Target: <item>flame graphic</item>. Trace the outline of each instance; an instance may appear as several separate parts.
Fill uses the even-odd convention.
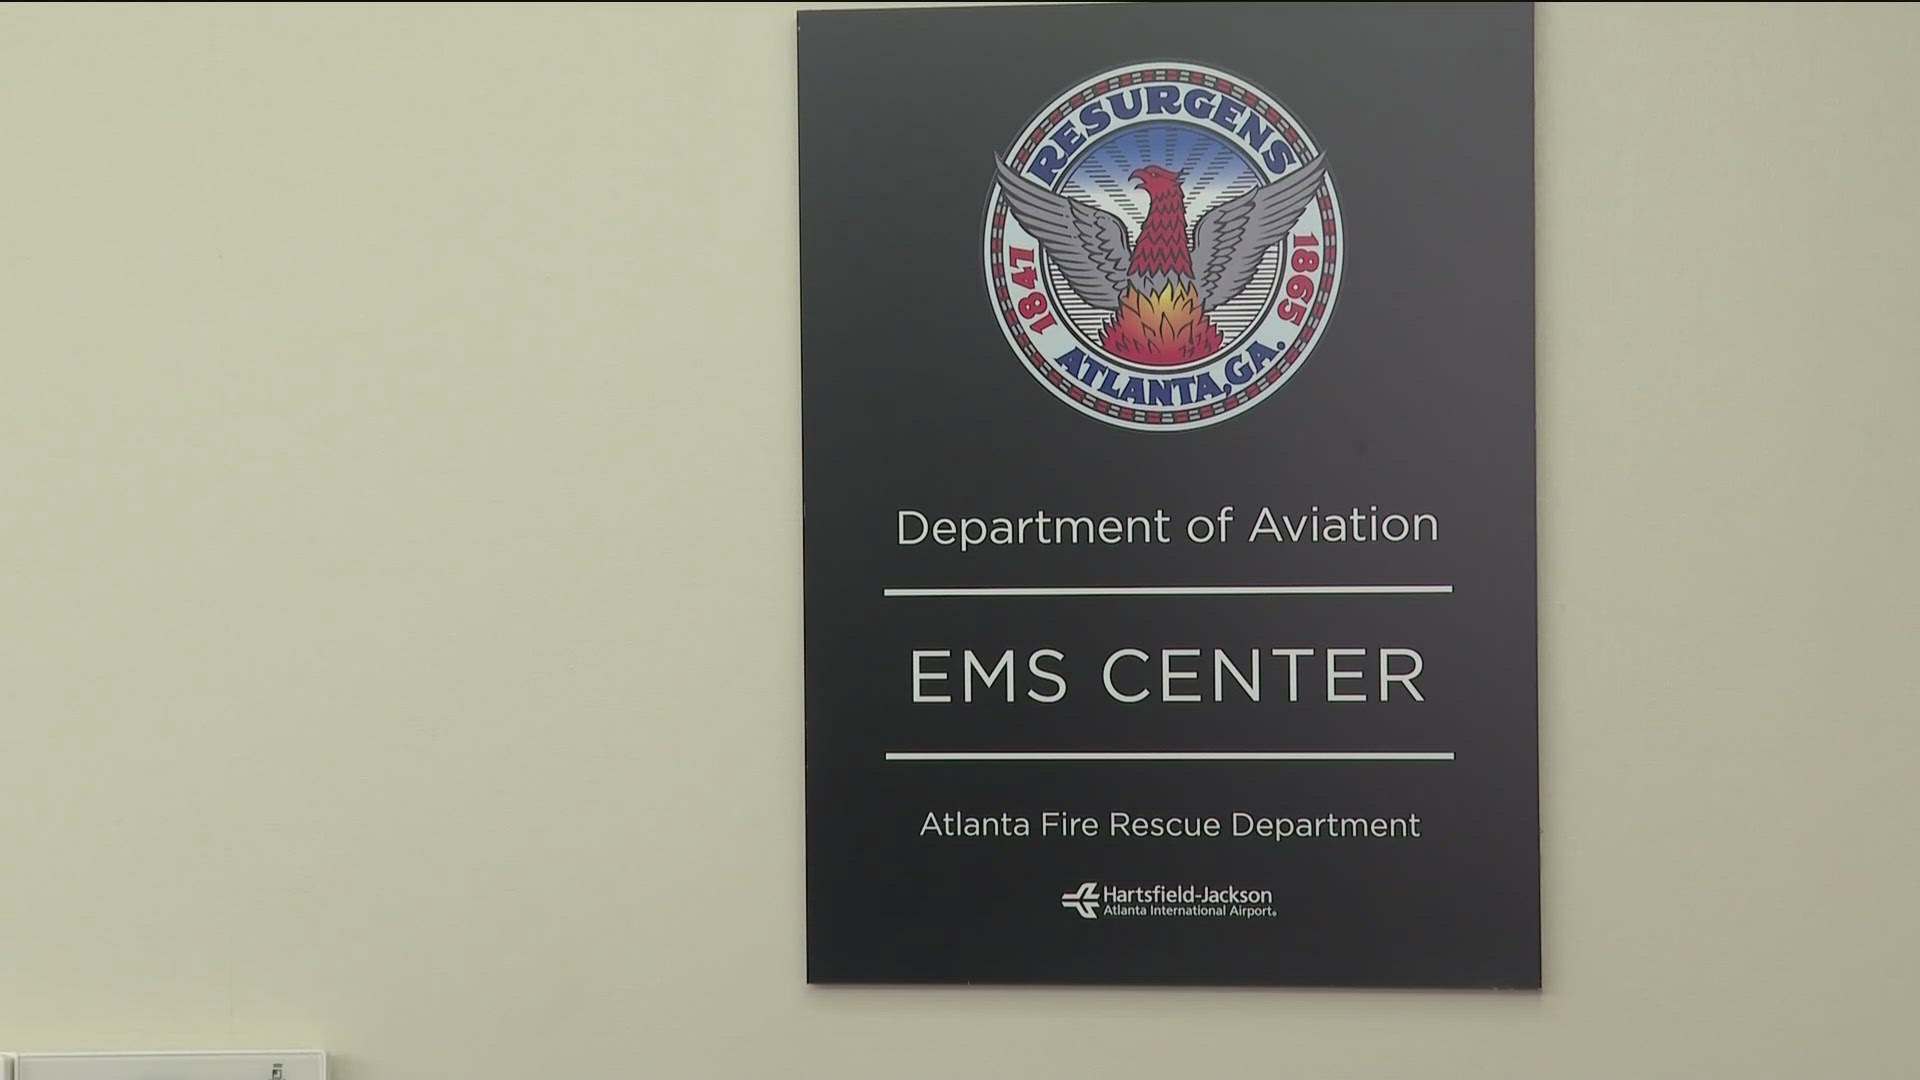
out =
[[[1188,363],[1219,351],[1223,337],[1201,308],[1197,289],[1190,283],[1171,282],[1150,296],[1130,287],[1122,298],[1119,313],[1103,333],[1102,348],[1121,358],[1143,364],[1164,366]]]

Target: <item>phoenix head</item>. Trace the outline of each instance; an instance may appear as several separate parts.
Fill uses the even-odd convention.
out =
[[[1181,177],[1165,168],[1157,165],[1147,165],[1134,171],[1130,177],[1138,182],[1137,186],[1145,190],[1150,197],[1158,197],[1168,193],[1181,191]]]

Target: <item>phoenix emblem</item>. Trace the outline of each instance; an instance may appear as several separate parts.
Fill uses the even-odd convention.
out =
[[[1026,179],[996,158],[997,179],[1015,218],[1032,234],[1075,292],[1094,307],[1113,312],[1102,333],[1101,347],[1116,357],[1149,366],[1182,365],[1211,355],[1222,348],[1222,334],[1207,314],[1246,289],[1267,250],[1283,242],[1314,198],[1327,169],[1324,153],[1283,176],[1217,206],[1189,225],[1182,177],[1161,165],[1146,165],[1130,176],[1149,196],[1149,209],[1136,234],[1119,216],[1094,205],[1064,196]]]

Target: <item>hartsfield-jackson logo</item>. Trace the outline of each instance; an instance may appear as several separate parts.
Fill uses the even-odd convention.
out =
[[[1038,112],[996,164],[985,223],[984,252],[988,286],[1002,330],[1026,369],[1061,399],[1111,424],[1154,431],[1193,429],[1239,414],[1283,383],[1303,364],[1327,321],[1341,278],[1339,207],[1323,151],[1279,102],[1235,76],[1189,63],[1151,62],[1117,68],[1078,85]]]
[[[1098,886],[1096,882],[1083,882],[1077,890],[1061,894],[1062,906],[1074,911],[1083,919],[1097,919],[1100,904]]]
[[[1086,881],[1059,896],[1060,905],[1086,921],[1107,917],[1238,918],[1276,917],[1273,891],[1269,889],[1250,889],[1228,886],[1159,883],[1146,885],[1118,886]]]

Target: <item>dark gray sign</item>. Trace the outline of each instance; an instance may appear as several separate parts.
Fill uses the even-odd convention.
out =
[[[809,980],[820,982],[1143,983],[1537,988],[1539,957],[1534,476],[1532,13],[1525,5],[1169,5],[807,13],[799,21],[802,246]]]

